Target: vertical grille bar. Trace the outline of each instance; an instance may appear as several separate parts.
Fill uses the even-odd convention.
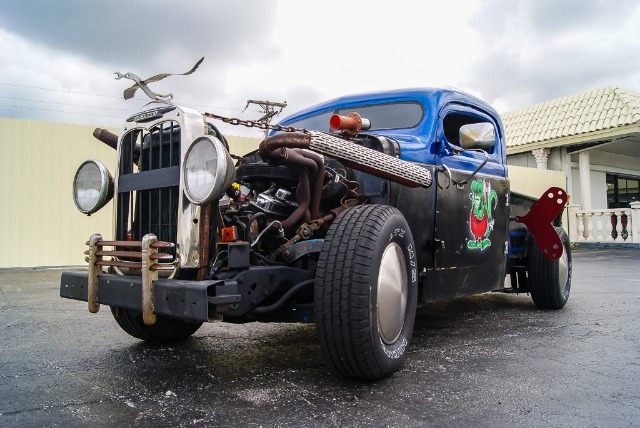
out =
[[[169,166],[173,166],[174,140],[174,123],[172,122],[170,127],[169,144]],[[169,234],[170,242],[174,242],[177,238],[176,229],[170,226],[173,224],[173,210],[169,210],[168,215]],[[169,206],[173,206],[173,192],[169,190]],[[180,153],[179,147],[177,152]]]
[[[124,227],[122,239],[127,239],[129,236],[129,227],[131,227],[132,239],[135,239],[135,232],[133,229],[135,223],[134,220],[134,208],[135,200],[133,192],[128,192],[127,209],[127,213],[126,217],[123,217]],[[127,173],[133,173],[135,170],[135,146],[140,143],[139,156],[141,156],[141,140],[138,142],[141,132],[136,132],[134,133],[130,133],[129,144],[130,155],[129,156],[129,161],[127,167]]]
[[[157,207],[157,212],[158,236],[166,236],[164,231],[162,228],[162,195],[163,189],[157,189],[158,200]],[[160,134],[159,161],[159,168],[163,168],[167,166],[164,165],[163,158],[164,134],[162,131]],[[164,130],[164,126],[162,129]]]

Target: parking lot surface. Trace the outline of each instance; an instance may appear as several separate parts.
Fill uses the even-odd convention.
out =
[[[58,297],[60,270],[0,270],[0,426],[313,426],[428,426],[449,427],[472,426],[574,426],[579,427],[638,426],[640,415],[640,249],[593,249],[574,251],[573,287],[568,305],[561,311],[536,310],[529,297],[492,293],[421,307],[405,368],[387,380],[374,383],[354,381],[337,376],[322,360],[313,325],[285,324],[205,324],[189,341],[169,346],[152,346],[130,337],[120,330],[107,307],[95,315],[88,313],[84,303]]]

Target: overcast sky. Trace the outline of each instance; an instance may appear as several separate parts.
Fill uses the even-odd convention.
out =
[[[261,116],[254,106],[243,112],[247,98],[289,103],[281,118],[297,110],[340,95],[383,89],[434,86],[457,87],[485,99],[501,112],[611,84],[640,93],[640,3],[636,0],[487,0],[407,1],[183,0],[119,0],[99,1],[77,0],[0,0],[0,117],[20,118],[119,127],[125,117],[146,103],[147,97],[139,92],[133,100],[123,101],[122,93],[132,82],[114,79],[114,71],[133,72],[144,78],[163,72],[183,73],[204,55],[205,59],[195,75],[173,76],[150,86],[158,93],[173,92],[175,103],[189,105],[199,110],[251,119]],[[239,130],[221,124],[227,134],[239,134]]]

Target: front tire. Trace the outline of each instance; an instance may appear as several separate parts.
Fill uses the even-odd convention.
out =
[[[528,284],[530,293],[534,303],[538,308],[555,310],[563,308],[566,304],[570,294],[572,270],[572,259],[569,239],[565,231],[559,227],[555,228],[559,236],[563,246],[563,253],[560,259],[554,260],[547,259],[541,250],[532,238],[529,244],[528,259]]]
[[[134,337],[142,340],[154,343],[170,343],[180,341],[186,339],[198,330],[202,324],[201,322],[194,323],[158,316],[155,324],[151,325],[146,325],[143,321],[142,312],[133,310],[111,307],[111,311],[117,323],[125,332]]]
[[[338,371],[346,376],[370,380],[378,380],[388,376],[398,370],[406,357],[406,351],[412,335],[418,296],[417,261],[412,234],[402,214],[395,208],[379,205],[365,205],[347,209],[333,222],[326,236],[316,272],[315,295],[315,313],[316,327],[323,355]]]

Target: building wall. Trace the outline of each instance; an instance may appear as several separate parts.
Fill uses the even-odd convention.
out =
[[[629,156],[608,152],[600,151],[595,149],[590,151],[590,157],[591,169],[597,171],[636,176],[640,176],[640,158],[633,156]],[[572,155],[572,161],[578,162],[578,155]]]
[[[540,196],[541,193],[552,186],[559,187],[569,192],[562,151],[559,149],[552,149],[547,160],[548,164],[548,169],[538,169],[536,161],[531,152],[520,153],[508,156],[507,161],[512,190],[521,193],[536,197]]]
[[[566,175],[563,171],[543,170],[519,166],[510,164],[508,167],[508,172],[510,180],[511,190],[523,194],[534,197],[538,197],[546,190],[550,187],[559,187],[566,190]]]
[[[636,157],[623,155],[592,149],[590,153],[591,176],[591,189],[592,209],[607,209],[607,196],[606,173],[612,173],[640,177],[640,159]],[[582,205],[582,191],[580,183],[580,176],[578,162],[578,153],[567,156],[565,150],[558,148],[552,148],[548,160],[548,169],[562,172],[569,171],[569,158],[571,163],[571,174],[566,185],[560,186],[566,189],[570,197],[570,204]],[[507,161],[510,166],[536,168],[537,166],[534,156],[530,152],[508,155]],[[528,185],[523,182],[517,182],[516,187],[522,186],[526,189]]]
[[[0,267],[79,265],[84,263],[84,244],[91,234],[99,231],[107,236],[111,235],[111,212],[108,206],[88,218],[77,211],[72,198],[72,182],[78,166],[86,159],[99,159],[106,165],[115,165],[115,151],[91,137],[94,127],[9,119],[0,119],[0,145],[2,152],[0,159],[0,169],[2,176],[0,187],[3,203],[0,209]]]
[[[520,153],[512,155],[508,155],[507,162],[509,166],[514,166],[532,168],[536,168],[537,166],[535,160],[533,156],[529,151],[525,153]]]
[[[0,123],[0,199],[0,268],[50,266],[84,265],[85,243],[91,234],[100,233],[107,238],[112,237],[112,202],[88,218],[75,209],[72,197],[72,183],[76,170],[82,162],[88,159],[98,159],[114,174],[117,154],[114,150],[92,137],[94,126],[73,125],[1,118]],[[232,153],[241,155],[256,149],[260,139],[233,137],[228,137]],[[113,133],[119,133],[118,129],[110,129]]]
[[[258,149],[259,144],[262,139],[245,137],[233,136],[226,136],[230,147],[230,151],[232,155],[242,156],[247,154]]]
[[[607,209],[607,192],[606,173],[619,174],[640,177],[640,160],[638,157],[615,154],[594,149],[589,152],[591,171],[591,189],[592,209]],[[572,172],[573,192],[571,203],[581,205],[582,199],[578,159],[578,154],[571,155],[572,166],[571,170]]]
[[[607,209],[607,198],[606,173],[592,170],[590,175],[591,183],[591,190],[592,209]],[[582,205],[582,194],[580,182],[580,174],[576,163],[572,168],[573,189],[569,203],[572,204]]]
[[[531,151],[527,152],[510,155],[506,158],[509,165],[532,168],[537,168],[537,163]],[[548,169],[553,170],[562,171],[564,163],[563,160],[563,153],[561,149],[555,148],[550,150],[547,162],[548,166]]]
[[[511,191],[521,193],[532,197],[539,198],[549,187],[560,187],[566,191],[567,179],[566,173],[562,171],[544,170],[513,165],[509,164],[508,169]],[[567,229],[568,219],[566,209],[562,217],[562,225]],[[509,163],[512,160],[510,156]]]

